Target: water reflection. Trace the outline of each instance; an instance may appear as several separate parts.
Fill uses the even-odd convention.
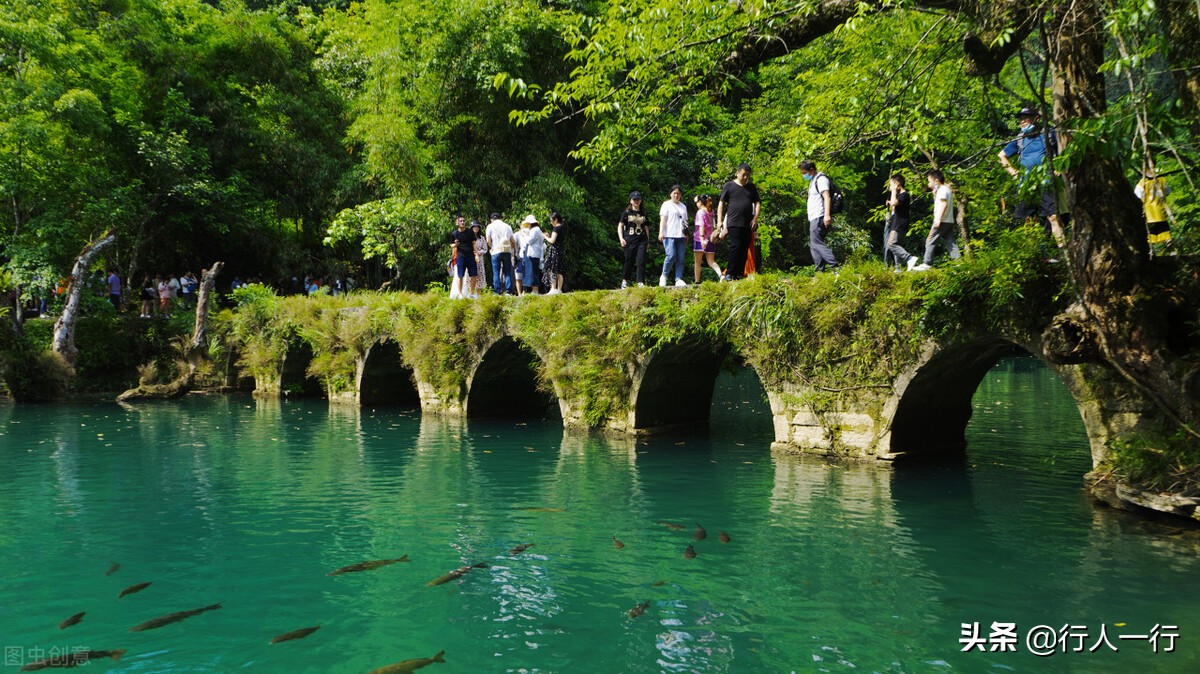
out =
[[[565,432],[555,423],[451,420],[401,410],[330,408],[323,403],[242,398],[198,399],[126,409],[106,405],[16,409],[1,429],[0,457],[11,476],[0,488],[0,605],[24,607],[3,617],[4,638],[26,646],[46,641],[49,628],[87,603],[89,634],[115,634],[152,615],[225,600],[226,610],[138,639],[134,669],[150,671],[358,671],[443,650],[461,671],[881,671],[1077,669],[1081,660],[1039,663],[1000,655],[959,653],[961,621],[1122,622],[1147,628],[1157,621],[1200,630],[1197,537],[1188,531],[1092,508],[1077,479],[1088,466],[1086,439],[1070,440],[1073,419],[1043,420],[1057,405],[1054,388],[1022,389],[1023,372],[982,387],[966,456],[957,463],[889,468],[770,454],[770,416],[746,407],[725,418],[717,408],[711,434],[634,440]],[[1163,670],[1196,664],[1194,653],[1165,663],[1122,651],[1120,660],[1087,660],[1098,671],[1116,664]],[[298,648],[266,647],[272,635],[319,622],[326,626]],[[326,576],[335,567],[408,554],[410,561],[362,573]],[[155,590],[119,604],[111,600],[122,586],[151,579]],[[490,564],[442,586],[426,584],[451,569],[480,561]],[[735,390],[728,397],[748,405],[762,398]],[[121,575],[103,577],[110,560],[124,563]],[[647,600],[645,615],[631,619],[629,609]],[[707,539],[692,538],[696,522],[707,528]],[[536,545],[517,556],[507,551],[526,542]]]

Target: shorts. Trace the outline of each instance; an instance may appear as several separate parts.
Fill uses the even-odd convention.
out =
[[[478,276],[478,269],[476,265],[476,261],[473,255],[458,254],[457,258],[456,267],[456,277],[462,278],[465,270],[467,276],[474,277]]]
[[[1057,216],[1058,212],[1055,196],[1052,190],[1048,189],[1042,192],[1040,203],[1036,203],[1022,204],[1017,206],[1014,212],[1014,216],[1020,223],[1030,218],[1037,217],[1048,218],[1052,216]]]
[[[693,252],[716,253],[716,243],[710,238],[709,242],[707,246],[702,246],[701,241],[697,239],[693,239]]]
[[[1164,243],[1171,240],[1171,235],[1169,223],[1165,221],[1153,222],[1147,224],[1148,234],[1148,243]]]

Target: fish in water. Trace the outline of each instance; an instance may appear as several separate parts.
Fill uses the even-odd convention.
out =
[[[509,550],[509,554],[516,555],[521,553],[527,550],[535,545],[533,542],[528,544],[522,544],[515,547]]]
[[[721,531],[719,535],[719,541],[722,543],[729,543],[731,540],[730,536],[724,531]]]
[[[626,546],[625,544],[614,536],[612,538],[615,549],[620,549]]]
[[[444,656],[445,650],[439,652],[431,658],[419,658],[407,660],[375,669],[370,671],[368,674],[401,674],[414,671],[434,663],[445,663]]]
[[[118,660],[127,652],[125,648],[115,650],[94,650],[66,653],[48,658],[31,662],[22,667],[19,671],[36,671],[48,668],[69,668],[89,664],[90,661],[108,658]]]
[[[684,558],[691,559],[696,558],[697,554],[692,545],[688,545],[683,554]]]
[[[270,642],[272,644],[305,638],[321,628],[319,624],[315,626],[303,628],[295,630],[273,637]]]
[[[472,565],[463,566],[449,572],[429,582],[427,586],[437,586],[454,580],[463,576],[474,568],[490,568],[486,562],[482,562]]]
[[[143,582],[127,587],[119,593],[118,598],[119,600],[125,596],[139,592],[150,586],[153,582]]]
[[[650,586],[654,587],[659,587],[669,582],[665,579],[657,581]]]
[[[685,527],[681,524],[663,521],[658,521],[657,524],[665,526],[670,530],[675,531],[681,530]]]
[[[175,623],[205,612],[222,608],[221,604],[215,604],[206,607],[183,611],[173,613],[149,620],[133,627],[128,631],[137,632],[151,630]]]
[[[636,618],[642,615],[649,606],[651,601],[647,600],[637,605],[629,610],[628,614],[630,618]]]
[[[697,541],[704,540],[707,536],[707,531],[703,526],[696,522],[696,528],[693,534],[693,539]]]
[[[366,561],[339,568],[326,575],[333,576],[348,573],[374,570],[389,565],[401,562],[409,562],[410,560],[407,554],[400,558],[368,561]]]
[[[113,562],[105,573],[106,576],[109,576],[116,572],[121,567],[120,563]]]
[[[80,612],[75,614],[63,621],[58,625],[58,629],[62,630],[79,623],[85,615],[85,612]]]

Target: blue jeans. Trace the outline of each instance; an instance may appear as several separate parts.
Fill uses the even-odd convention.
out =
[[[506,292],[510,294],[515,293],[515,287],[513,275],[512,257],[511,253],[498,253],[491,255],[493,272],[493,291],[498,295]]]
[[[663,266],[662,275],[670,278],[672,266],[674,268],[674,277],[677,279],[682,279],[684,274],[686,247],[686,239],[682,237],[676,238],[673,237],[664,239],[663,243],[666,256]]]

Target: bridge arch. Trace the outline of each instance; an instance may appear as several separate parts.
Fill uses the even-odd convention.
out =
[[[559,395],[549,393],[538,387],[537,364],[540,359],[534,350],[511,336],[502,336],[485,349],[480,360],[467,381],[464,411],[468,418],[502,417],[555,418],[563,416]]]
[[[1026,345],[998,337],[987,337],[956,344],[932,346],[916,365],[898,379],[892,397],[885,405],[884,418],[890,420],[888,436],[881,438],[881,447],[904,459],[931,457],[961,453],[966,449],[966,428],[973,415],[972,399],[984,377],[1002,358],[1016,356],[1037,356],[1038,345]],[[1089,438],[1094,466],[1102,459],[1106,438],[1096,437],[1097,411],[1080,389],[1080,378],[1077,367],[1048,364],[1071,395]]]
[[[640,434],[676,430],[707,429],[711,418],[715,385],[727,359],[734,359],[737,364],[743,364],[739,355],[726,343],[716,342],[700,337],[688,337],[678,341],[663,345],[650,355],[636,371],[632,384],[629,426]],[[761,386],[761,380],[752,366],[747,366]]]
[[[392,406],[419,407],[421,402],[413,370],[404,363],[399,344],[393,339],[382,339],[372,344],[366,351],[359,365],[357,375],[357,387],[359,403],[364,406]]]
[[[308,374],[308,366],[312,363],[313,355],[312,345],[299,339],[288,344],[288,348],[279,367],[279,393],[289,397],[320,398],[326,397],[325,387],[321,384],[321,380]]]

